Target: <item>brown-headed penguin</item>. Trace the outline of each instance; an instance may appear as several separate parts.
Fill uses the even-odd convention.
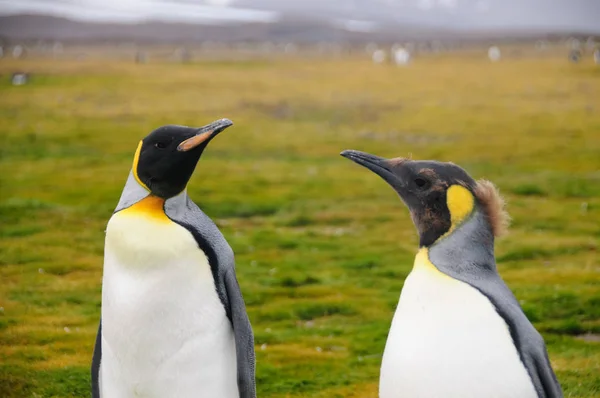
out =
[[[419,235],[420,243],[412,271],[405,281],[388,336],[381,367],[379,391],[382,398],[562,398],[561,389],[550,364],[543,339],[526,317],[514,296],[498,274],[494,254],[494,239],[503,229],[507,220],[501,197],[493,185],[486,181],[475,181],[461,168],[453,164],[434,161],[416,161],[402,158],[386,159],[362,152],[350,150],[342,152],[343,156],[369,169],[384,179],[399,195],[408,208]]]

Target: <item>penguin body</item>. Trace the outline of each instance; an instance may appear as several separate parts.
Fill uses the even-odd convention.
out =
[[[219,298],[207,255],[199,248],[193,235],[184,227],[170,220],[162,209],[163,201],[154,197],[147,197],[134,205],[115,214],[107,225],[102,299],[103,339],[103,396],[112,397],[129,396],[194,397],[201,396],[238,397],[236,366],[235,342],[231,323]]]
[[[102,315],[92,363],[92,389],[94,397],[111,398],[143,397],[180,398],[194,397],[255,398],[253,335],[235,273],[233,252],[216,226],[191,200],[184,189],[178,194],[170,195],[181,188],[153,187],[164,195],[155,195],[150,187],[159,176],[147,184],[140,178],[139,157],[145,143],[138,148],[134,165],[116,210],[107,224],[102,296]],[[203,133],[202,129],[192,134],[186,132],[181,139]],[[178,131],[166,135],[179,138]],[[203,130],[217,132],[218,126]],[[174,152],[162,156],[177,156],[181,154]]]
[[[379,391],[381,398],[476,398],[561,398],[562,392],[549,362],[544,341],[526,317],[516,299],[497,272],[494,256],[494,236],[499,234],[503,221],[502,202],[491,182],[476,182],[456,165],[429,161],[413,161],[405,159],[385,159],[357,151],[345,151],[343,155],[377,173],[395,189],[409,208],[420,237],[420,246],[413,269],[405,281],[388,336],[382,360]]]
[[[416,257],[413,270],[406,279],[388,336],[381,368],[380,397],[396,397],[400,391],[405,397],[442,397],[537,398],[533,384],[515,346],[506,323],[490,300],[475,287],[442,273],[430,262],[428,249],[421,249]]]

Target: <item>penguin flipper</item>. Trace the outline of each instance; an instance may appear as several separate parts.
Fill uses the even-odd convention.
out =
[[[255,363],[254,340],[253,331],[246,310],[245,305],[237,279],[233,268],[229,268],[223,275],[225,288],[229,305],[236,345],[237,367],[238,386],[240,398],[256,398],[255,375]]]
[[[563,398],[563,393],[560,385],[552,369],[543,338],[529,322],[521,311],[523,319],[520,326],[517,326],[517,336],[515,343],[517,347],[522,361],[527,369],[531,379],[538,394],[539,398]]]
[[[537,393],[539,398],[563,398],[563,392],[550,363],[544,339],[527,318],[515,296],[498,274],[479,280],[471,279],[469,283],[487,296],[507,325],[522,362],[527,370]]]
[[[429,260],[442,272],[455,279],[466,283],[474,288],[487,297],[507,325],[512,339],[520,358],[528,373],[539,398],[562,398],[563,394],[559,383],[550,364],[544,339],[535,328],[524,313],[517,299],[498,273],[493,251],[493,247],[482,245],[481,242],[493,242],[493,236],[483,213],[478,212],[453,233],[429,249]]]
[[[235,273],[235,263],[233,251],[215,224],[189,197],[184,190],[180,195],[167,200],[164,207],[166,215],[173,221],[187,229],[195,239],[200,249],[207,255],[218,295],[231,322],[234,333],[236,349],[238,389],[240,398],[256,398],[254,338],[242,295]]]
[[[543,397],[548,398],[563,398],[563,392],[551,367],[547,353],[545,349],[539,350],[534,354],[533,359],[538,378],[537,383],[534,379],[534,384],[538,385],[542,388],[544,393]]]
[[[101,345],[101,338],[102,324],[100,320],[93,353],[91,368],[92,398],[101,398],[100,391],[99,378],[101,358],[102,354]]]

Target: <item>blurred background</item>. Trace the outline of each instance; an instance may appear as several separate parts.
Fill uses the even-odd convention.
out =
[[[225,116],[236,124],[208,146],[189,185],[189,195],[216,222],[236,253],[237,272],[256,337],[258,393],[260,397],[376,397],[381,356],[402,285],[411,268],[418,241],[408,212],[395,194],[381,179],[339,156],[341,149],[358,149],[387,157],[406,156],[456,162],[476,178],[491,179],[506,197],[513,220],[511,233],[495,245],[499,270],[531,320],[546,339],[551,360],[567,397],[600,397],[600,2],[593,0],[548,1],[536,0],[324,0],[288,1],[262,0],[131,0],[0,0],[0,359],[0,397],[89,397],[89,367],[100,310],[104,230],[120,195],[139,139],[163,124],[203,125]]]

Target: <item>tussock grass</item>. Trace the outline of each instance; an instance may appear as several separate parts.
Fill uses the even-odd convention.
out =
[[[63,397],[88,395],[88,370],[99,314],[104,230],[126,178],[137,142],[152,129],[166,123],[201,125],[223,116],[233,119],[236,125],[210,144],[189,186],[190,195],[218,224],[236,252],[238,277],[256,334],[258,388],[260,397],[376,397],[379,365],[387,333],[402,284],[411,267],[417,241],[408,213],[392,190],[378,178],[337,155],[342,149],[360,149],[388,157],[409,156],[452,161],[466,168],[476,178],[486,178],[496,183],[508,200],[508,208],[514,220],[511,234],[496,243],[500,272],[547,341],[550,356],[568,398],[600,396],[600,342],[576,337],[583,334],[600,334],[600,256],[600,70],[589,62],[571,66],[562,58],[516,59],[490,64],[484,59],[446,55],[435,58],[420,58],[407,68],[376,66],[364,60],[274,60],[135,65],[116,62],[9,60],[0,61],[0,359],[0,397]],[[30,85],[11,87],[9,74],[18,69],[33,73]]]

